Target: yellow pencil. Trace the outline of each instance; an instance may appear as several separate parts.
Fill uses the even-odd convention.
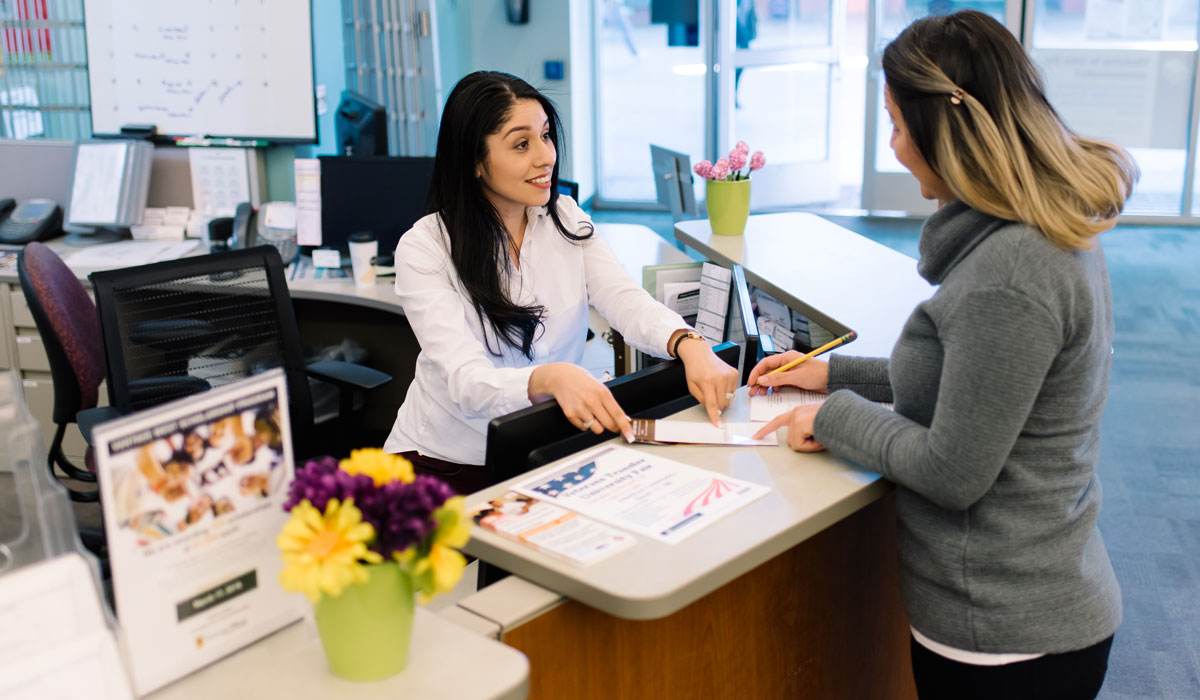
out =
[[[811,351],[808,353],[769,372],[771,374],[782,372],[790,369],[801,363],[836,347],[844,343],[852,341],[856,338],[856,333],[852,331],[827,343],[820,347]]]

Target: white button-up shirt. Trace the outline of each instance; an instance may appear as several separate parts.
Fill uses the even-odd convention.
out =
[[[487,423],[493,418],[530,406],[527,383],[536,367],[552,362],[580,363],[585,347],[590,304],[636,349],[658,357],[667,357],[667,342],[674,331],[686,325],[682,318],[656,300],[629,277],[605,241],[597,235],[576,243],[562,236],[544,207],[530,207],[518,268],[504,261],[508,296],[518,304],[544,306],[543,325],[535,334],[532,360],[496,337],[489,323],[482,322],[461,282],[450,257],[449,239],[437,214],[424,216],[401,238],[396,249],[396,292],[421,349],[417,358],[415,375],[384,448],[389,453],[416,450],[425,455],[463,464],[484,464]],[[560,196],[557,201],[560,217],[568,231],[586,233],[591,220],[570,197]]]

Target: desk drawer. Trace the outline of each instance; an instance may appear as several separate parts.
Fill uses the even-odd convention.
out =
[[[0,283],[0,370],[9,369],[12,365],[12,346],[13,325],[11,321],[11,297],[10,290],[14,285]]]
[[[13,325],[20,328],[36,328],[36,324],[27,304],[24,296],[19,285],[13,285],[11,289],[11,304]]]
[[[43,443],[48,449],[57,428],[53,422],[54,385],[50,375],[37,372],[22,372],[22,387],[26,402],[31,414],[38,420]],[[65,432],[63,443],[63,452],[78,468],[84,468],[84,457],[87,446],[76,424],[69,424]],[[101,384],[99,391],[99,406],[107,405],[107,390],[105,384]]]
[[[19,328],[27,328],[36,329],[36,322],[34,319],[19,285],[12,285],[10,294],[11,298],[12,320],[13,325]],[[87,292],[90,299],[94,302],[94,296],[90,288]]]
[[[36,329],[18,328],[16,332],[17,363],[22,370],[50,372],[50,367],[43,341]]]

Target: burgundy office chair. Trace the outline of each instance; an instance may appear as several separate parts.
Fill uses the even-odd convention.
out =
[[[100,385],[105,377],[105,358],[96,309],[82,284],[60,258],[43,243],[28,243],[18,258],[18,271],[21,287],[44,344],[50,366],[54,388],[53,420],[57,428],[49,449],[48,466],[53,477],[56,463],[70,478],[85,482],[96,482],[90,447],[85,458],[85,470],[69,462],[61,449],[67,426],[80,420],[76,414],[97,407]],[[98,490],[78,490],[67,486],[71,500],[85,502],[98,500]],[[86,437],[91,431],[86,417],[82,429]]]

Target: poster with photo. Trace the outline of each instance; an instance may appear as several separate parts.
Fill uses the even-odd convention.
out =
[[[115,601],[137,694],[145,694],[224,656],[302,617],[305,607],[303,598],[285,593],[276,580],[282,565],[274,541],[288,515],[281,509],[294,470],[285,381],[281,369],[267,373],[98,426],[92,434],[113,577]]]

